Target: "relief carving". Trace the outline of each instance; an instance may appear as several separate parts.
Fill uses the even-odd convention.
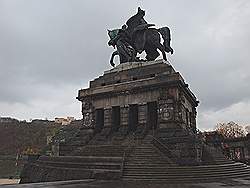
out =
[[[89,127],[93,127],[93,126],[94,122],[93,124],[94,119],[93,114],[93,110],[92,103],[88,100],[84,100],[86,101],[82,101],[82,106],[83,122],[84,126]]]

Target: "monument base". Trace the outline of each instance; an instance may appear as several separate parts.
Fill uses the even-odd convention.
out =
[[[79,179],[108,179],[170,181],[192,181],[205,179],[228,178],[235,176],[241,177],[249,176],[249,167],[225,159],[221,153],[208,147],[196,134],[196,108],[199,102],[190,90],[181,75],[168,63],[162,60],[139,63],[124,63],[111,70],[105,71],[103,75],[90,82],[90,88],[79,90],[77,99],[82,103],[83,126],[70,142],[59,144],[58,157],[41,157],[37,160],[27,164],[23,170],[21,183]]]

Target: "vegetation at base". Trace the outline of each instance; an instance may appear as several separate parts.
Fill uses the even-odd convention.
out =
[[[51,135],[51,133],[57,134],[55,133],[58,132],[61,127],[61,125],[53,122],[47,121],[41,121],[39,122],[22,122],[4,123],[0,123],[0,155],[6,155],[29,154],[35,154],[40,153],[47,144],[47,136]]]
[[[18,166],[17,168],[15,160],[0,160],[0,176],[1,178],[5,178],[16,177],[17,174],[17,176],[19,175],[18,170]]]
[[[70,128],[78,129],[81,125],[81,120],[76,120],[67,125],[64,126],[53,121],[43,120],[34,120],[30,122],[20,121],[12,119],[8,122],[0,122],[0,178],[8,178],[12,177],[15,178],[19,177],[21,170],[23,166],[23,160],[21,156],[36,154],[45,155],[49,155],[51,148],[50,144],[54,136],[61,135],[65,132],[64,129],[72,129]],[[19,159],[16,160],[17,155]],[[64,139],[63,137],[59,139]],[[18,162],[18,165],[15,163]]]

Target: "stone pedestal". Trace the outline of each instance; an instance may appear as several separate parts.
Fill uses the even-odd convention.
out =
[[[93,128],[99,131],[102,129],[118,130],[118,127],[129,126],[128,131],[133,131],[138,128],[143,129],[150,129],[153,127],[157,129],[162,128],[170,128],[177,125],[183,127],[181,128],[192,130],[195,134],[196,126],[196,108],[198,104],[195,96],[190,90],[182,77],[169,63],[162,60],[147,62],[132,62],[121,64],[111,70],[105,71],[103,75],[90,82],[90,88],[79,90],[77,99],[82,102],[82,111],[84,123],[84,126]],[[120,117],[112,116],[112,109],[119,108],[119,112],[115,115]],[[112,123],[113,122],[112,118],[118,118],[119,125]],[[133,110],[132,114],[129,113]],[[117,128],[111,128],[115,126]],[[130,125],[131,123],[135,125]]]

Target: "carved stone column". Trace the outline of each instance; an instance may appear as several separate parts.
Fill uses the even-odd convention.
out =
[[[83,122],[83,126],[85,127],[94,128],[94,109],[92,104],[90,100],[86,100],[82,101],[82,108]]]
[[[161,95],[159,99],[158,100],[158,116],[159,128],[166,128],[170,126],[171,126],[172,122],[174,122],[176,119],[175,114],[176,116],[176,102],[174,98],[174,97],[169,95],[168,90],[164,91],[166,92],[161,92]]]

